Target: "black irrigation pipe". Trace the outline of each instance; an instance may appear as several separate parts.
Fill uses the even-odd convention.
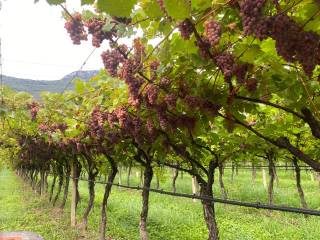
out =
[[[296,213],[307,215],[320,216],[320,211],[317,210],[298,208],[284,206],[264,204],[259,202],[254,203],[250,202],[244,202],[236,200],[230,200],[218,198],[213,198],[206,196],[199,196],[194,194],[176,193],[171,192],[162,190],[137,186],[132,186],[124,185],[110,182],[96,181],[92,181],[95,183],[107,185],[108,184],[124,188],[138,190],[148,190],[148,191],[171,196],[185,198],[196,199],[213,202],[212,204],[216,203],[214,202],[226,204],[246,207],[260,209],[264,209],[278,211]],[[93,180],[91,180],[80,178],[76,178],[70,177],[71,179],[75,179],[89,182]]]
[[[283,168],[287,169],[294,168],[294,166],[285,166],[281,165],[277,166],[276,164],[275,168]],[[237,165],[233,166],[234,169],[239,168],[237,169],[244,168],[248,168],[252,169],[253,167],[251,166],[235,166]],[[269,168],[269,166],[265,165],[260,166],[258,165],[259,166],[254,166],[254,168],[258,169],[259,168]],[[299,167],[302,169],[309,168],[307,169],[312,169],[312,168],[308,166],[300,165]],[[226,168],[232,168],[232,166],[228,165],[226,166],[224,167]]]
[[[250,170],[254,169],[258,170],[263,169],[267,169],[270,167],[251,167],[247,166],[249,167],[233,167],[235,168],[229,167],[224,167],[224,169],[233,169],[237,170],[235,169],[242,170]],[[295,170],[295,168],[293,167],[289,167],[285,169],[284,168],[280,168],[274,167],[278,170],[283,170],[287,171],[288,169],[288,171]],[[300,167],[300,170],[304,170],[309,171],[313,170],[312,168],[308,167]]]

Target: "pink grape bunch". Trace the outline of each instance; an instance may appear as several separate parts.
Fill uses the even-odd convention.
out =
[[[194,27],[190,20],[188,19],[185,20],[180,23],[179,22],[178,28],[180,32],[181,36],[184,40],[189,40],[191,36],[192,32],[193,34]]]
[[[98,107],[95,107],[91,114],[91,117],[89,121],[89,129],[91,136],[96,137],[99,139],[101,139],[105,136],[105,132],[104,125],[106,119],[104,114],[100,109],[100,107],[96,106]]]
[[[240,16],[242,17],[242,21],[244,32],[245,35],[249,35],[255,32],[256,26],[260,23],[262,16],[262,11],[266,1],[264,0],[244,0],[240,2]]]
[[[258,86],[258,82],[256,78],[249,78],[245,80],[245,85],[246,89],[250,92],[252,92],[256,91],[256,90]]]
[[[248,64],[237,64],[234,66],[233,73],[235,75],[236,79],[239,84],[243,84],[245,82],[248,70],[249,70],[250,65]]]
[[[196,46],[198,46],[200,53],[200,57],[204,60],[208,59],[209,57],[210,59],[210,54],[209,52],[211,47],[211,43],[210,42],[206,37],[202,37],[201,39],[197,39],[196,43],[195,41]]]
[[[36,102],[35,101],[31,102],[29,105],[28,103],[28,108],[30,109],[31,119],[33,121],[35,121],[39,110],[39,104]]]
[[[216,63],[220,70],[223,72],[226,83],[230,81],[232,76],[233,76],[234,64],[235,66],[234,57],[229,53],[221,53],[217,55],[216,54],[215,59]]]
[[[137,70],[135,66],[135,62],[134,60],[130,58],[125,61],[122,66],[119,72],[119,77],[124,80],[128,87],[129,93],[129,103],[133,106],[137,108],[139,107],[141,102],[140,98],[139,93],[140,88],[144,81],[138,76],[136,76],[136,72]]]
[[[176,106],[177,102],[177,98],[176,94],[172,93],[168,94],[167,94],[164,99],[164,100],[168,107],[172,108],[173,110]]]
[[[299,62],[302,66],[305,72],[310,77],[316,65],[320,64],[320,48],[319,44],[320,40],[320,36],[314,32],[308,31],[304,31],[302,27],[299,25],[287,15],[280,14],[269,19],[271,22],[270,36],[275,40],[277,53],[284,58],[287,62]]]
[[[207,38],[212,46],[216,46],[219,43],[221,35],[222,32],[221,27],[219,23],[213,19],[211,19],[205,22],[205,33]]]
[[[157,101],[160,89],[155,85],[154,84],[150,84],[148,85],[147,85],[145,93],[147,98],[148,103],[151,105],[155,105]]]
[[[157,135],[157,130],[152,119],[148,118],[147,122],[146,123],[146,128],[150,141],[152,142],[156,139]]]
[[[170,19],[170,17],[165,6],[164,1],[165,0],[156,0],[159,5],[160,9],[166,17]]]
[[[142,62],[145,55],[145,48],[143,44],[142,43],[140,38],[136,38],[133,43],[134,55],[135,64],[137,67],[141,65]]]
[[[73,44],[78,45],[80,45],[82,40],[86,41],[87,39],[87,33],[84,27],[84,23],[83,23],[81,14],[79,13],[74,13],[70,19],[65,23],[65,28],[69,34],[70,37],[73,42]]]
[[[151,62],[150,65],[150,75],[151,75],[150,79],[151,81],[155,81],[157,77],[157,71],[160,65],[160,62],[157,60],[155,60]]]
[[[106,20],[104,19],[96,18],[92,18],[85,22],[85,25],[88,29],[88,33],[92,35],[92,44],[93,46],[98,48],[100,47],[102,42],[106,39],[112,39],[112,38],[115,34],[114,32],[110,31],[107,32],[103,31],[103,28],[106,23]]]
[[[123,62],[124,60],[122,53],[121,53],[116,49],[114,50],[108,50],[102,53],[101,56],[105,68],[110,75],[110,76],[115,77],[117,76],[118,72],[118,68],[119,64]]]

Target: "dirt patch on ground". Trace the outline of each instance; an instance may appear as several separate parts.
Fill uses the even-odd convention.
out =
[[[45,240],[37,234],[36,234],[29,232],[6,232],[4,233],[0,233],[0,240]]]

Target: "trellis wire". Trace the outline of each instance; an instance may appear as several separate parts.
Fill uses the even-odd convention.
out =
[[[121,185],[123,184],[101,181],[93,181],[88,179],[80,178],[74,178],[69,176],[71,179],[92,182],[105,185],[109,184],[110,185],[117,186],[122,188],[138,190],[146,190],[160,194],[183,198],[197,199],[204,201],[210,201],[213,205],[215,202],[219,203],[247,207],[249,208],[264,209],[276,211],[288,212],[302,214],[307,215],[320,216],[320,211],[311,209],[307,209],[291,207],[285,206],[264,204],[259,202],[254,203],[250,202],[244,202],[236,200],[224,199],[214,197],[204,196],[200,196],[195,194],[177,193],[161,190],[163,189],[156,189],[137,186]]]
[[[253,166],[255,167],[249,166],[237,166],[239,167],[233,166],[235,167],[230,166],[226,166],[226,167],[223,168],[226,169],[246,169],[250,170],[254,169],[258,170],[259,169],[267,169],[270,167],[268,166]],[[278,170],[295,170],[295,167],[293,166],[276,166],[274,167]],[[313,169],[311,167],[305,166],[299,166],[300,170],[308,170],[312,171]]]

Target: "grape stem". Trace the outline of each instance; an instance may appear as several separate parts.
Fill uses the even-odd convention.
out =
[[[72,15],[65,6],[62,5],[64,4],[59,4],[59,5],[71,19],[74,21],[74,19]]]

